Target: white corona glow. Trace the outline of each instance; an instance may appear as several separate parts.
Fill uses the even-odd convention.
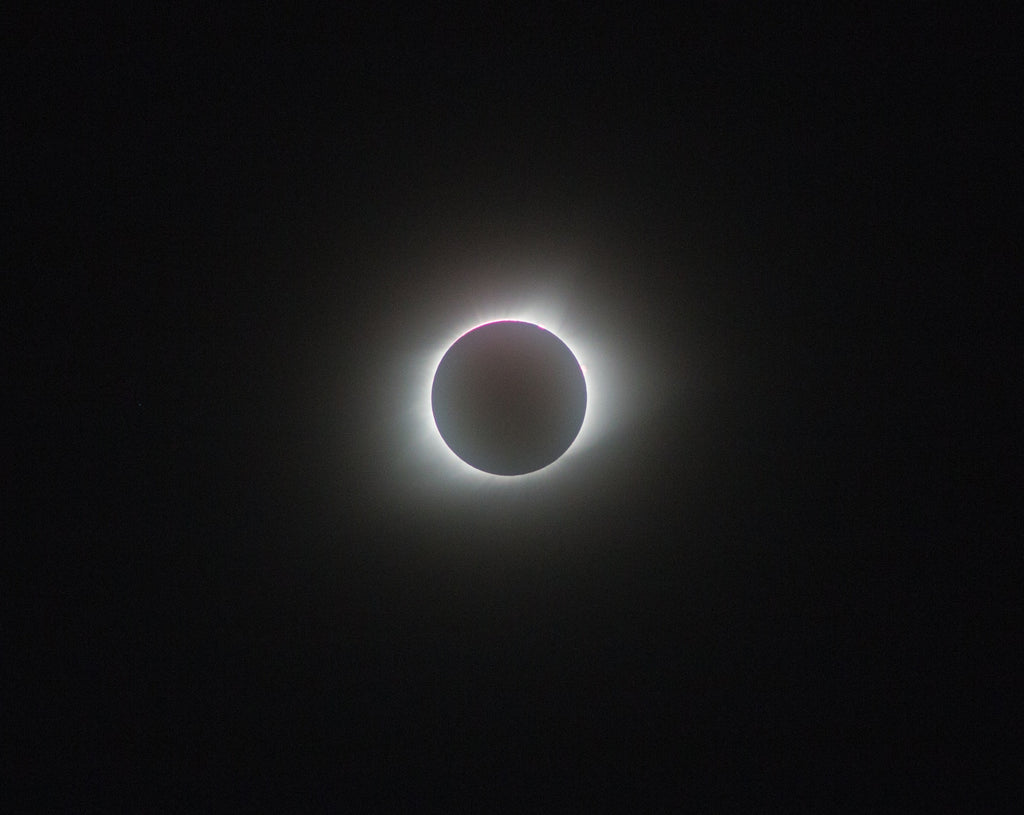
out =
[[[407,425],[416,470],[430,481],[504,490],[521,488],[562,478],[576,468],[587,451],[608,434],[627,407],[616,354],[606,341],[598,340],[597,328],[571,317],[564,303],[551,298],[543,303],[535,302],[477,312],[438,327],[426,351],[419,354],[411,368],[416,371],[408,404],[413,406]],[[460,337],[478,327],[489,323],[509,320],[531,323],[551,332],[569,347],[583,370],[587,391],[587,407],[580,432],[568,450],[552,464],[534,472],[516,476],[494,475],[476,469],[458,458],[445,443],[436,427],[431,404],[431,393],[434,375],[443,356]]]

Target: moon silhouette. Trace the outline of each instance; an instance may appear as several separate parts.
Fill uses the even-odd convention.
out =
[[[587,406],[587,391],[583,372],[571,349],[554,334],[529,322],[501,321],[481,325],[462,336],[448,349],[437,368],[432,384],[431,405],[436,426],[444,442],[458,458],[476,469],[496,475],[522,475],[546,467],[562,456],[570,447],[581,429]]]

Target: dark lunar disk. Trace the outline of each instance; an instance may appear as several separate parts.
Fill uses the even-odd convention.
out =
[[[463,335],[449,349],[438,366],[432,386],[432,409],[436,425],[447,446],[462,460],[477,469],[497,475],[519,475],[538,470],[554,462],[569,448],[578,434],[585,415],[587,396],[583,373],[571,350],[555,335],[535,325],[515,320],[485,324]]]

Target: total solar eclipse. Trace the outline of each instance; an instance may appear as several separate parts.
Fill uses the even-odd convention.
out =
[[[437,429],[450,450],[464,462],[483,472],[506,476],[523,475],[548,466],[562,456],[577,437],[586,414],[587,390],[583,372],[574,354],[560,338],[535,324],[516,321],[498,321],[479,326],[460,337],[446,352],[435,371],[431,392],[431,407]]]

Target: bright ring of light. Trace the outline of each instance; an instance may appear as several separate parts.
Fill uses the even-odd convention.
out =
[[[447,332],[438,331],[429,351],[420,354],[414,366],[416,380],[410,402],[413,407],[409,422],[416,468],[424,482],[459,483],[464,485],[509,490],[565,477],[598,442],[607,436],[624,414],[630,412],[629,388],[622,386],[624,378],[614,347],[598,339],[589,326],[567,317],[564,310],[548,304],[495,310],[478,314],[455,325]],[[588,396],[587,409],[582,427],[575,441],[559,459],[543,469],[511,479],[477,470],[459,459],[446,445],[436,427],[431,408],[431,389],[435,372],[444,354],[463,335],[483,324],[504,320],[513,320],[531,323],[552,331],[569,347],[579,362],[586,381]]]

